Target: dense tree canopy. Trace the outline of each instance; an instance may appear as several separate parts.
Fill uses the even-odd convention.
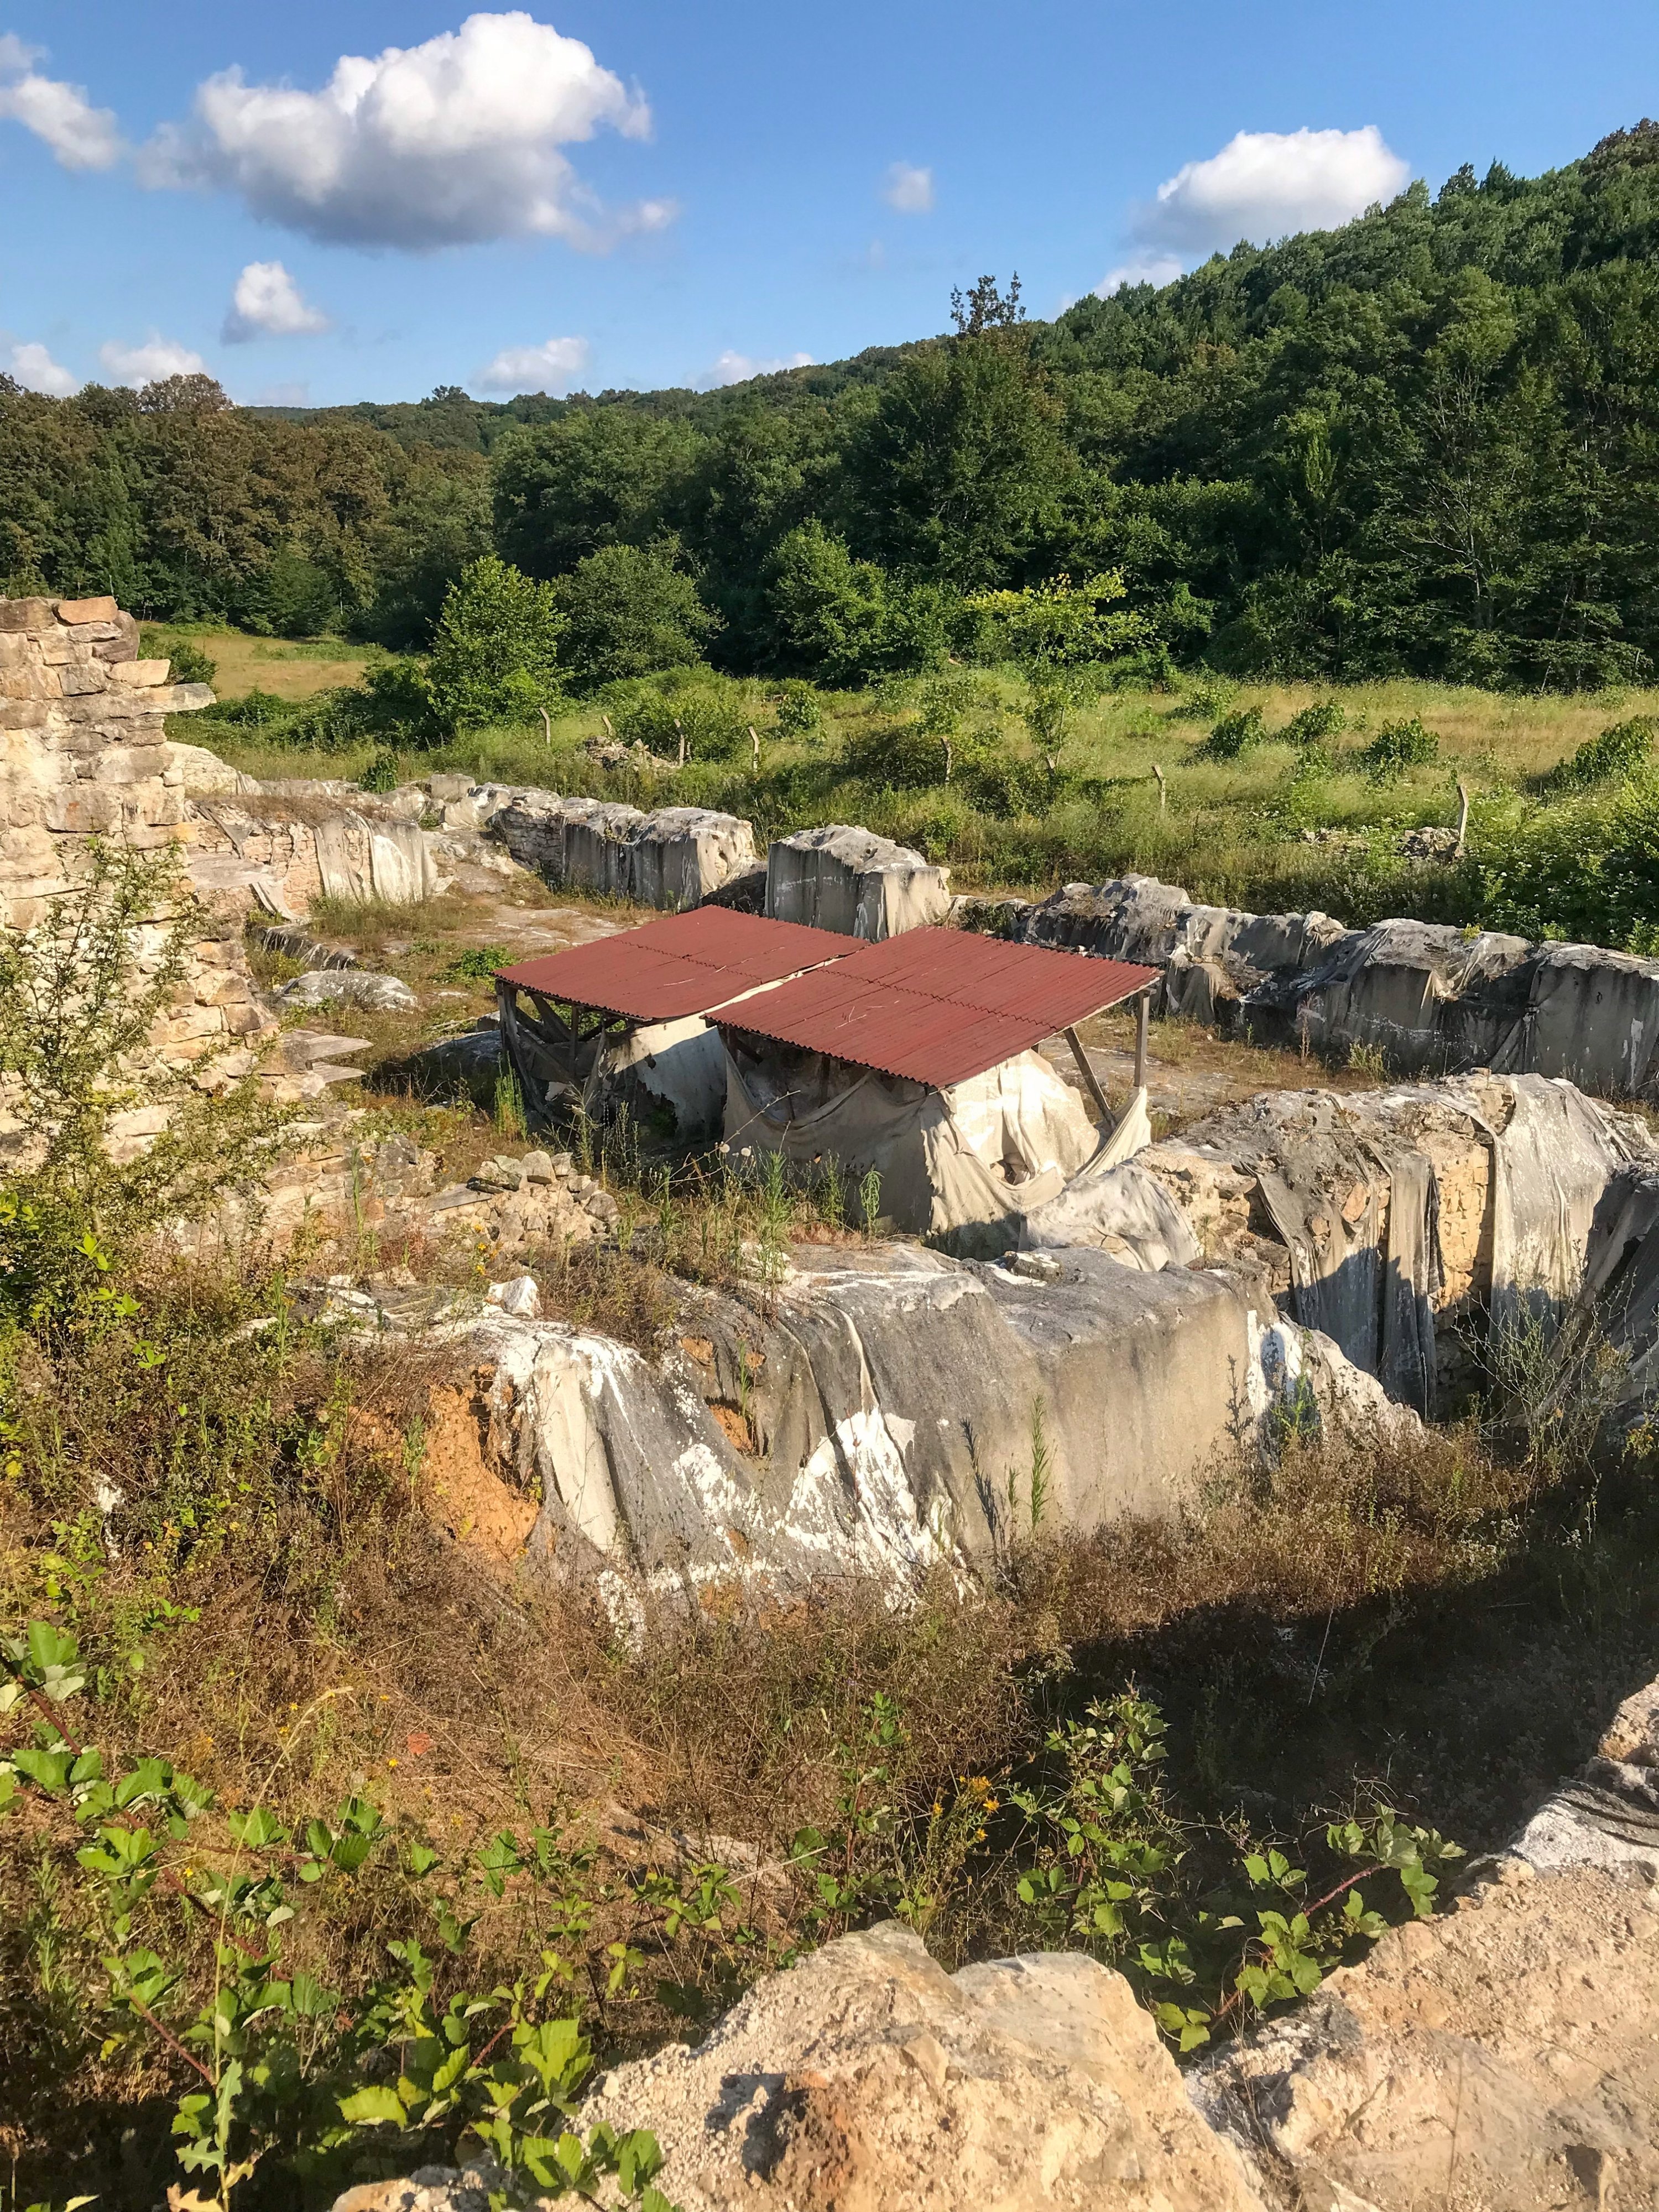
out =
[[[1218,256],[1176,283],[1084,299],[1053,324],[1028,323],[988,279],[960,302],[953,333],[725,390],[476,402],[450,387],[417,405],[301,411],[230,409],[208,379],[51,401],[0,380],[0,584],[111,591],[147,614],[221,616],[284,632],[338,625],[394,645],[422,645],[461,567],[491,550],[539,580],[568,580],[591,635],[606,576],[623,597],[610,653],[650,654],[649,593],[677,598],[660,639],[674,658],[689,641],[725,665],[843,678],[923,662],[972,633],[967,600],[1067,575],[1121,574],[1146,650],[1252,673],[1352,677],[1392,672],[1568,688],[1659,665],[1659,125],[1644,122],[1540,179],[1461,170],[1433,198],[1422,184],[1343,228]],[[641,556],[583,567],[616,547]]]

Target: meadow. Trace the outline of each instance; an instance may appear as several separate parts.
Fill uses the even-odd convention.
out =
[[[350,691],[299,690],[326,661],[264,662],[234,633],[208,633],[198,641],[221,664],[221,706],[176,729],[257,775],[325,775],[388,784],[442,770],[651,805],[700,803],[748,817],[762,839],[826,821],[856,821],[951,865],[956,888],[1040,896],[1060,884],[1146,873],[1180,884],[1196,899],[1268,911],[1319,908],[1359,925],[1394,914],[1643,946],[1659,911],[1659,884],[1644,894],[1645,787],[1641,761],[1571,768],[1604,731],[1645,723],[1659,711],[1659,691],[1630,687],[1541,696],[1397,679],[1352,685],[1234,684],[1206,673],[1163,689],[1080,684],[1057,744],[1032,736],[1026,685],[1014,670],[953,671],[841,692],[688,671],[613,685],[542,720],[486,726],[434,744],[364,722]],[[1463,855],[1414,855],[1411,833],[1458,824],[1461,784],[1470,799]],[[1618,892],[1599,882],[1606,851],[1634,835]]]

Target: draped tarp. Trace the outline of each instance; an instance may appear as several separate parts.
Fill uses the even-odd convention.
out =
[[[1022,1053],[977,1077],[943,1091],[782,1045],[757,1056],[726,1047],[725,1137],[732,1148],[777,1152],[803,1171],[830,1158],[855,1181],[872,1170],[881,1177],[880,1212],[901,1229],[936,1235],[978,1224],[1006,1224],[1012,1238],[1016,1217],[1056,1194],[1095,1152],[1099,1139],[1077,1096],[1037,1052]]]

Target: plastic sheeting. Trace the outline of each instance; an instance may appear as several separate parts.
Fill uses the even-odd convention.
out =
[[[725,1055],[720,1034],[699,1016],[605,1033],[584,1087],[583,1109],[594,1120],[607,1120],[625,1103],[641,1119],[656,1107],[672,1115],[678,1137],[688,1144],[714,1138],[721,1129],[726,1093]]]
[[[874,1170],[881,1177],[881,1212],[902,1230],[937,1235],[979,1224],[1006,1224],[1056,1194],[1097,1148],[1097,1134],[1077,1097],[1039,1053],[1025,1052],[963,1084],[942,1091],[782,1046],[760,1058],[726,1049],[725,1136],[732,1147],[775,1151],[802,1169],[831,1157],[853,1177]]]
[[[949,872],[929,864],[921,854],[857,827],[830,824],[775,842],[769,848],[765,913],[770,918],[793,921],[875,941],[945,921],[950,910]]]

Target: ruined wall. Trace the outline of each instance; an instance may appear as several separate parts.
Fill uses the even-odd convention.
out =
[[[210,705],[214,696],[204,685],[170,684],[167,662],[138,659],[138,623],[106,598],[0,599],[0,927],[30,928],[79,872],[94,836],[141,851],[193,841],[181,770],[171,762],[163,717]],[[208,911],[175,1006],[153,1040],[170,1065],[189,1065],[215,1052],[223,1074],[246,1073],[276,1024],[258,1002],[246,967],[239,916]],[[160,914],[141,934],[137,950],[141,970],[159,959],[171,917]]]

